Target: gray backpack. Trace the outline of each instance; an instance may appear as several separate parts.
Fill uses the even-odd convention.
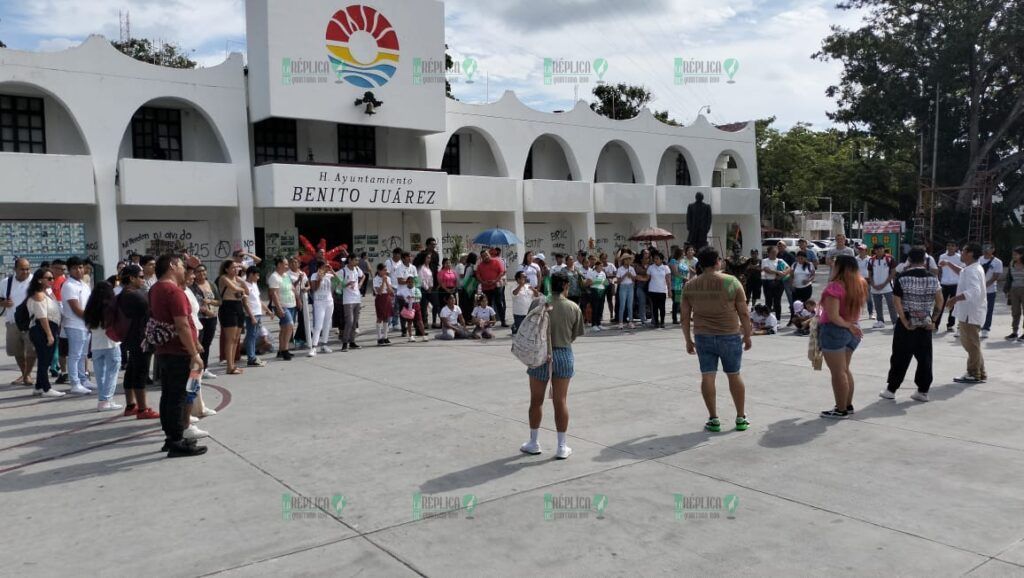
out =
[[[543,296],[534,300],[529,311],[521,323],[512,343],[512,354],[529,368],[539,367],[547,363],[551,352],[550,343],[549,306]]]

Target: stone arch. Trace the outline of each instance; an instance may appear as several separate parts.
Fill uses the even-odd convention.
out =
[[[678,145],[672,145],[665,149],[660,160],[656,183],[658,185],[686,185],[685,176],[689,176],[689,186],[702,186],[701,174],[692,154],[686,147]],[[679,166],[680,162],[685,165],[681,173]],[[683,183],[677,182],[677,178],[683,178]]]
[[[579,164],[571,147],[563,137],[550,133],[540,134],[531,144],[524,169],[524,179],[566,180],[577,181],[582,180]]]
[[[43,127],[35,129],[50,133],[53,138],[46,137],[46,153],[55,154],[90,155],[91,148],[79,121],[77,117],[65,101],[52,91],[40,85],[28,82],[18,81],[0,82],[0,95],[37,97],[43,99],[44,113]],[[47,105],[52,103],[56,110],[48,110]],[[65,126],[70,126],[72,131],[64,131]],[[62,115],[66,117],[67,123],[63,122]],[[30,131],[34,127],[25,127]],[[55,131],[61,131],[58,135]]]
[[[594,182],[645,183],[645,177],[639,158],[632,146],[626,142],[618,139],[614,139],[606,143],[599,154],[594,173]]]
[[[204,162],[231,163],[232,159],[229,149],[221,131],[212,117],[202,106],[189,99],[177,96],[159,96],[147,100],[134,109],[126,122],[119,149],[119,156],[132,157],[132,122],[139,110],[145,107],[168,108],[177,108],[182,111],[183,117],[195,114],[194,124],[186,130],[185,118],[182,118],[182,140],[187,132],[191,131],[196,138],[196,142],[192,143],[191,150],[185,149],[185,160]],[[216,145],[212,148],[206,145],[210,139]],[[212,135],[212,139],[204,138]]]

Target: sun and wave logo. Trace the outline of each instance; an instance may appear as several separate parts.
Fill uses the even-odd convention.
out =
[[[383,86],[396,74],[399,57],[399,44],[398,37],[390,21],[374,8],[363,5],[351,5],[334,13],[326,29],[326,44],[330,61],[338,82],[351,84],[363,88],[375,88]]]

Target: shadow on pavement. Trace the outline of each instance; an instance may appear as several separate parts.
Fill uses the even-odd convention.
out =
[[[131,455],[55,468],[46,467],[30,473],[25,470],[18,470],[4,474],[0,486],[0,492],[9,493],[37,489],[42,487],[75,482],[83,479],[107,476],[165,459],[165,454],[153,451],[154,446],[151,440],[140,440],[127,444],[117,444],[118,449],[133,445],[146,445],[147,449]]]
[[[524,468],[550,464],[553,459],[552,454],[543,454],[536,457],[521,453],[513,455],[458,471],[449,473],[425,482],[419,488],[424,493],[439,493],[452,491],[458,489],[474,487],[515,473]]]

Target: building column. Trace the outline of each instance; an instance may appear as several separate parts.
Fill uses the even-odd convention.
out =
[[[760,254],[762,241],[761,231],[760,216],[755,214],[739,216],[736,220],[742,232],[743,242],[742,254],[745,256],[749,254],[751,250],[756,249]]]
[[[443,236],[442,217],[440,210],[431,210],[427,212],[427,219],[425,224],[424,247],[426,239],[432,237],[437,240],[439,244]]]
[[[98,245],[98,252],[103,268],[104,277],[110,276],[116,272],[116,264],[120,258],[119,237],[119,226],[117,210],[118,202],[117,188],[115,183],[116,163],[107,163],[97,162],[95,166],[96,206],[96,220]]]
[[[574,239],[571,248],[571,253],[575,254],[581,245],[585,248],[589,247],[589,241],[597,237],[595,215],[593,211],[584,213],[572,213],[567,215],[567,219],[572,230]]]

